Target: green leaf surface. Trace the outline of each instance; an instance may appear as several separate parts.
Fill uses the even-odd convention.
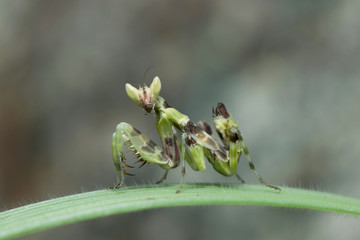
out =
[[[7,239],[20,236],[53,227],[95,218],[136,211],[159,208],[181,206],[216,205],[255,205],[300,208],[320,210],[357,215],[360,215],[360,200],[322,192],[292,188],[283,187],[281,192],[259,185],[221,185],[199,184],[185,184],[180,194],[174,194],[179,185],[139,186],[113,190],[109,189],[83,193],[53,199],[24,206],[6,211],[0,213],[0,239]]]

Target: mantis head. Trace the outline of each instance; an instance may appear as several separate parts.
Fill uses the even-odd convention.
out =
[[[161,88],[161,83],[159,77],[156,76],[149,87],[145,85],[143,87],[139,87],[138,89],[134,87],[130,84],[128,83],[125,85],[127,94],[136,104],[144,109],[147,113],[151,113],[153,109],[159,95]]]

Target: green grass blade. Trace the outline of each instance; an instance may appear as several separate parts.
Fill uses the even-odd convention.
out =
[[[181,194],[174,194],[179,185],[165,185],[150,187],[139,186],[114,190],[101,190],[57,198],[24,206],[6,211],[0,213],[0,239],[6,239],[16,237],[57,226],[100,217],[123,213],[149,209],[179,206],[218,205],[256,205],[301,208],[320,210],[357,215],[360,215],[360,200],[322,192],[283,187],[281,192],[264,187],[260,185],[228,185],[188,184],[183,186]]]

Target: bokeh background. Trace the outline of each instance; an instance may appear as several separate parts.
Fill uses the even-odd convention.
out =
[[[273,184],[321,190],[359,198],[360,137],[360,1],[280,1],[270,0],[216,1],[212,0],[186,1],[91,1],[79,0],[51,1],[43,0],[25,1],[0,1],[0,206],[3,210],[53,197],[110,187],[115,183],[115,171],[111,157],[111,136],[117,123],[124,121],[131,123],[159,143],[152,116],[146,114],[125,95],[124,84],[128,82],[136,86],[151,82],[155,74],[161,77],[163,87],[161,94],[170,105],[189,115],[193,121],[211,121],[211,107],[222,100],[238,122],[256,166],[265,179]],[[213,206],[164,209],[114,216],[56,228],[27,236],[20,239],[194,239],[357,239],[360,234],[358,219],[321,212],[246,206]],[[137,175],[126,179],[128,185],[153,183],[164,173],[157,165],[130,171]],[[226,178],[216,173],[209,164],[206,173],[193,172],[188,168],[185,180],[189,182],[237,182],[236,178]],[[239,173],[250,183],[259,184],[244,161],[240,162]],[[167,183],[179,183],[180,168],[170,172]]]

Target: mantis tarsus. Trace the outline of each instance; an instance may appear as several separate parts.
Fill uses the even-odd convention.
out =
[[[206,122],[199,122],[198,125],[190,121],[188,116],[169,106],[163,98],[159,95],[161,88],[161,83],[159,78],[155,77],[150,87],[146,86],[136,88],[129,84],[126,84],[126,90],[127,94],[136,104],[144,109],[148,113],[153,113],[155,117],[155,125],[161,139],[162,147],[160,147],[134,127],[128,123],[122,122],[118,124],[112,138],[112,153],[115,166],[121,177],[121,181],[118,174],[116,188],[121,187],[124,183],[124,175],[133,175],[125,172],[124,167],[131,167],[125,163],[124,151],[123,146],[126,145],[139,159],[138,161],[145,163],[155,163],[165,170],[165,175],[156,183],[160,183],[165,180],[170,169],[175,168],[181,164],[182,167],[180,184],[177,193],[181,190],[185,174],[185,161],[187,161],[191,168],[196,171],[206,171],[205,160],[206,157],[215,170],[219,173],[225,176],[231,176],[235,175],[241,182],[245,181],[236,173],[239,160],[243,152],[248,161],[249,166],[261,183],[271,188],[281,191],[279,187],[266,183],[256,170],[242,136],[238,128],[238,124],[233,120],[232,116],[228,113],[224,104],[220,102],[213,110],[213,120],[214,126],[222,142],[222,145],[213,139],[212,135],[211,128]],[[177,135],[177,130],[181,133],[181,137]]]

